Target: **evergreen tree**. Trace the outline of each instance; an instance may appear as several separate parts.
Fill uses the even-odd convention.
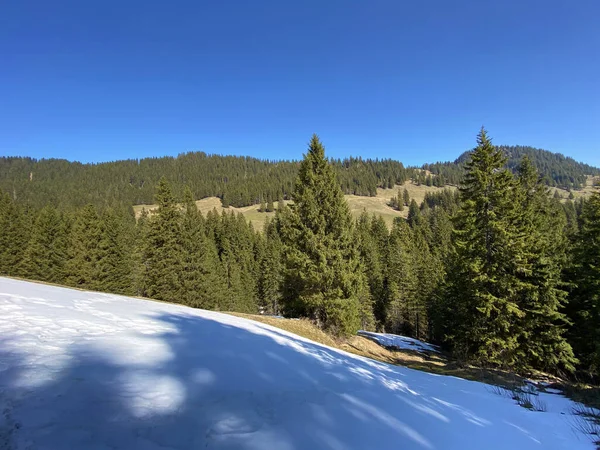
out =
[[[564,231],[566,224],[566,219],[559,205],[551,201],[548,191],[530,160],[524,157],[518,170],[518,197],[517,202],[519,217],[518,228],[524,238],[519,253],[522,259],[521,269],[517,274],[520,280],[521,296],[519,307],[524,313],[519,331],[520,335],[519,365],[524,368],[530,367],[550,372],[574,370],[575,359],[571,348],[563,335],[566,330],[567,320],[561,309],[566,300],[566,292],[560,289],[562,268],[565,261],[566,243]]]
[[[571,266],[568,272],[570,282],[572,286],[568,311],[569,315],[573,322],[573,326],[570,330],[568,336],[578,357],[581,361],[580,368],[591,375],[596,376],[600,373],[600,193],[596,192],[584,204],[580,220],[580,228],[574,239]]]
[[[404,206],[406,206],[408,207],[410,203],[410,196],[408,191],[405,187],[403,191],[403,196]]]
[[[341,334],[351,334],[370,321],[370,298],[353,239],[351,214],[338,183],[334,172],[325,157],[324,147],[315,134],[311,140],[308,151],[301,164],[293,195],[294,209],[286,208],[278,218],[278,230],[284,244],[285,265],[282,304],[287,315],[308,316],[326,328]]]
[[[67,242],[69,231],[69,224],[66,218],[62,215],[52,206],[47,206],[40,211],[34,223],[29,241],[17,272],[24,277],[47,282],[60,283],[65,283],[65,263],[67,259]]]
[[[418,284],[413,257],[412,244],[412,232],[405,220],[397,218],[393,224],[389,239],[387,258],[387,277],[386,281],[388,298],[386,304],[385,318],[386,317],[385,328],[387,332],[398,334],[412,335],[414,330],[416,309],[414,302]]]
[[[268,194],[267,199],[266,212],[273,212],[275,208],[274,207],[273,200],[271,194]]]
[[[28,241],[28,226],[21,208],[13,202],[9,195],[0,191],[0,274],[11,275],[18,275],[17,269],[20,264],[26,246]]]
[[[190,188],[188,186],[184,193],[184,204],[185,208],[180,229],[181,263],[179,277],[179,301],[189,306],[206,309],[220,309],[226,294],[226,288],[224,276],[214,240],[210,239],[205,229],[204,219],[198,210]]]
[[[97,282],[95,289],[123,295],[131,295],[135,293],[135,281],[133,269],[134,260],[133,256],[135,249],[135,235],[133,218],[108,208],[99,216],[101,233],[98,248]]]
[[[155,201],[158,205],[156,212],[148,220],[143,253],[144,279],[143,283],[146,296],[170,302],[180,302],[179,275],[181,271],[181,251],[179,238],[180,230],[180,215],[169,183],[163,176],[157,185]]]
[[[264,228],[264,237],[260,238],[258,247],[257,256],[259,266],[258,289],[259,304],[262,312],[275,315],[279,314],[281,294],[282,272],[281,256],[282,250],[282,245],[274,223],[267,221]]]
[[[516,227],[516,206],[514,201],[515,185],[512,174],[504,168],[506,160],[502,153],[494,147],[483,128],[476,139],[478,144],[466,165],[466,173],[461,192],[461,206],[455,221],[454,243],[456,252],[450,267],[445,301],[446,309],[446,336],[456,356],[481,362],[510,367],[518,363],[519,327],[524,314],[519,307],[519,297],[520,281],[514,274],[522,269],[521,262],[522,237]]]
[[[68,259],[65,270],[66,274],[66,282],[71,285],[84,289],[99,290],[102,288],[98,282],[98,263],[101,257],[99,248],[102,231],[99,217],[95,207],[92,205],[88,205],[76,213],[74,222],[71,230],[68,249]]]
[[[261,194],[260,202],[259,211],[265,213],[267,209],[264,199],[264,198]]]
[[[412,227],[416,225],[420,220],[420,210],[418,205],[415,200],[416,199],[412,199],[410,202],[409,210],[407,220],[410,226]]]

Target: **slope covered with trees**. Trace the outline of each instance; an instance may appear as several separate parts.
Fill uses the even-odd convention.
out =
[[[565,189],[581,189],[586,184],[586,176],[591,175],[596,176],[600,175],[600,169],[574,160],[561,154],[526,146],[497,146],[498,150],[506,157],[505,166],[515,173],[517,172],[523,157],[527,157],[542,177],[544,184]],[[431,164],[425,164],[423,168],[444,179],[446,183],[458,185],[465,174],[465,164],[469,159],[473,151],[467,151],[458,157],[455,161]]]
[[[150,297],[207,309],[306,317],[335,334],[353,334],[360,328],[385,330],[439,343],[463,361],[524,372],[533,369],[565,374],[575,370],[592,377],[599,376],[600,320],[599,286],[600,192],[585,199],[560,201],[552,196],[531,159],[523,158],[513,173],[502,148],[495,147],[482,129],[475,150],[468,155],[460,190],[442,190],[427,195],[421,204],[397,190],[396,202],[408,208],[408,218],[396,217],[390,230],[382,218],[365,212],[354,220],[344,197],[343,162],[327,161],[323,144],[314,136],[303,161],[295,168],[287,206],[283,201],[265,200],[265,207],[276,211],[261,234],[240,214],[213,211],[203,214],[195,208],[193,188],[176,189],[167,176],[158,179],[153,189],[157,212],[135,219],[130,209],[108,196],[101,205],[91,202],[77,207],[48,203],[39,208],[15,198],[13,190],[0,192],[0,273],[97,290]],[[348,171],[369,165],[359,160],[349,163]],[[296,163],[281,163],[290,169]]]
[[[219,197],[225,207],[230,206],[238,207],[263,204],[265,210],[274,209],[274,204],[279,200],[291,198],[300,163],[295,161],[269,161],[246,157],[210,155],[202,152],[190,152],[174,157],[150,158],[93,164],[85,164],[56,159],[36,159],[17,157],[0,157],[0,188],[19,203],[38,209],[51,204],[63,210],[92,204],[100,208],[107,206],[120,208],[153,203],[154,188],[163,175],[171,185],[174,195],[181,199],[187,186],[194,198]],[[454,162],[427,164],[422,167],[432,173],[405,166],[400,162],[389,159],[379,160],[352,158],[330,161],[343,193],[364,196],[375,196],[378,188],[393,188],[409,180],[422,185],[443,187],[448,184],[458,185],[465,173],[464,164],[468,156],[468,151]],[[600,170],[561,155],[528,147],[499,147],[507,156],[507,167],[516,173],[521,158],[526,155],[541,174],[546,185],[577,189],[585,185],[586,175],[600,175]],[[394,202],[393,207],[410,206]]]

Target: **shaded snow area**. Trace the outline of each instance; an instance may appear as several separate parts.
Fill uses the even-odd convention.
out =
[[[218,313],[112,295],[80,291],[0,278],[0,450],[44,449],[282,449],[378,449],[593,449],[590,439],[574,430],[568,413],[573,403],[559,395],[541,394],[548,407],[548,412],[532,412],[516,405],[511,399],[493,393],[489,386],[452,377],[438,376],[380,363],[320,345],[270,326]]]
[[[372,340],[384,347],[392,349],[409,350],[420,352],[428,352],[439,353],[439,348],[436,346],[416,339],[404,336],[391,334],[369,332],[360,330],[357,335],[359,335]]]

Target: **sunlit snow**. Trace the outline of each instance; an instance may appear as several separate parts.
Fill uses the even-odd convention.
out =
[[[0,448],[4,450],[41,449],[165,449],[378,449],[593,449],[590,440],[572,427],[571,402],[558,394],[539,394],[549,410],[545,413],[527,410],[483,384],[384,364],[320,345],[273,327],[228,315],[120,296],[80,291],[0,278]]]

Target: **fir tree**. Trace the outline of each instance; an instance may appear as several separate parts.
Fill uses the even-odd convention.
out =
[[[166,301],[175,302],[180,302],[179,294],[180,292],[178,275],[181,271],[181,251],[179,238],[180,228],[180,215],[170,185],[164,176],[157,185],[155,201],[159,205],[155,214],[149,217],[143,255],[144,275],[143,283],[146,296]]]
[[[185,208],[180,229],[181,263],[179,275],[179,301],[190,306],[206,309],[220,309],[226,294],[226,286],[215,243],[207,234],[203,217],[198,210],[190,188],[186,187],[184,194],[184,204]]]
[[[524,157],[518,170],[518,196],[517,203],[519,216],[518,229],[524,238],[521,242],[522,247],[519,252],[522,260],[521,269],[517,274],[520,280],[521,296],[519,307],[524,313],[519,331],[520,335],[519,365],[524,368],[532,367],[541,370],[551,372],[574,370],[575,359],[571,347],[564,338],[567,322],[566,317],[561,310],[566,300],[566,292],[561,289],[561,271],[565,261],[566,243],[564,232],[566,220],[559,205],[551,201],[548,191],[530,160]]]
[[[466,165],[466,173],[461,192],[461,206],[455,221],[454,241],[456,253],[451,263],[445,301],[446,307],[446,334],[456,356],[502,366],[513,366],[518,362],[519,326],[524,315],[519,306],[519,280],[514,274],[520,270],[522,237],[516,228],[516,208],[514,203],[515,185],[512,174],[504,168],[506,160],[501,151],[494,147],[483,128],[476,139],[478,144]]]
[[[21,263],[23,254],[28,241],[28,226],[21,208],[13,202],[9,195],[0,191],[0,274],[11,275],[18,275],[17,269]]]
[[[574,237],[571,267],[568,272],[570,282],[572,286],[568,311],[574,325],[569,332],[569,337],[577,356],[581,360],[580,368],[591,375],[596,376],[600,373],[600,193],[596,192],[584,204],[581,216],[579,232]]]
[[[370,300],[353,239],[351,214],[338,183],[334,172],[325,157],[324,147],[315,134],[301,164],[292,199],[294,204],[294,209],[286,208],[278,218],[278,229],[285,247],[285,265],[282,302],[287,315],[308,316],[332,331],[343,334],[352,334],[363,324],[369,322]]]
[[[24,277],[47,282],[60,283],[65,283],[65,263],[67,259],[67,242],[69,231],[69,224],[66,218],[62,215],[52,206],[47,206],[40,211],[32,228],[31,236],[17,272]]]
[[[87,206],[78,211],[71,229],[68,250],[68,261],[65,268],[66,274],[66,282],[71,285],[85,289],[99,290],[103,287],[98,284],[98,263],[100,259],[100,242],[102,231],[99,217],[95,207],[92,204]]]
[[[404,187],[403,193],[403,197],[402,197],[404,202],[404,206],[406,206],[408,207],[410,203],[410,196],[408,190],[405,188]]]

